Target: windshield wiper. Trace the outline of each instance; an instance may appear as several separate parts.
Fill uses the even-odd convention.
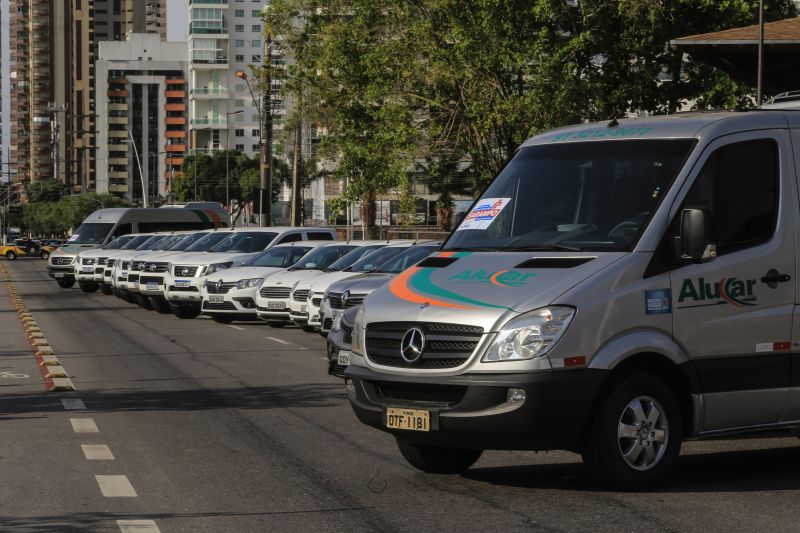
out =
[[[551,250],[568,251],[578,252],[583,250],[578,247],[569,246],[558,244],[539,244],[537,245],[524,245],[500,249],[503,251],[510,251],[514,252],[519,251],[547,251]]]

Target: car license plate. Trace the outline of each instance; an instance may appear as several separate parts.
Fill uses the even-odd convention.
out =
[[[84,273],[91,273],[94,271],[93,267],[89,266],[83,266],[81,271]]]
[[[267,309],[274,310],[284,310],[285,308],[285,303],[283,302],[268,302],[267,305]]]
[[[352,352],[348,350],[340,350],[338,356],[337,362],[339,365],[346,366],[350,364],[350,357]]]
[[[420,431],[430,431],[430,412],[425,410],[418,410],[388,407],[386,413],[386,424],[388,428],[405,430]]]
[[[146,289],[149,290],[154,291],[158,290],[158,282],[152,281],[148,281],[146,285]]]
[[[190,280],[185,280],[177,279],[179,280],[175,280],[175,286],[178,287],[186,287],[190,286]]]
[[[54,274],[55,278],[63,278],[65,275],[65,273],[61,272],[57,272]]]
[[[224,296],[222,295],[209,295],[209,302],[212,303],[224,303]]]
[[[301,313],[303,313],[307,312],[307,306],[306,304],[302,304],[300,309]]]

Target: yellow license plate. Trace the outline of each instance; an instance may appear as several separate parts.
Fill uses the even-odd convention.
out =
[[[419,431],[430,431],[430,411],[388,407],[386,413],[386,424],[388,428],[397,429]]]

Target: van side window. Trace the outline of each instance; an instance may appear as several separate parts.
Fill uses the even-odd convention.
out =
[[[276,244],[280,244],[284,243],[301,241],[303,236],[299,233],[291,233],[287,235],[286,235],[280,239],[280,241]]]
[[[333,236],[328,232],[310,232],[307,234],[308,240],[334,240]]]
[[[133,232],[132,225],[131,223],[126,223],[122,224],[118,224],[114,230],[112,236],[112,240],[120,236],[127,235]]]
[[[768,241],[774,233],[777,219],[779,182],[777,145],[769,139],[732,144],[718,149],[708,158],[686,198],[682,208],[695,207],[705,208],[711,213],[713,221],[713,237],[717,246],[717,254],[721,255]]]

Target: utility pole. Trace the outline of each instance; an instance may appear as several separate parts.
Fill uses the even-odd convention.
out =
[[[292,178],[292,186],[290,226],[301,226],[300,213],[300,169],[302,162],[302,119],[301,117],[295,128],[293,161]]]
[[[759,0],[759,30],[758,53],[757,78],[757,107],[762,106],[763,92],[763,60],[764,38],[765,29],[764,26],[764,9],[763,0]]]
[[[271,226],[272,188],[272,128],[271,77],[271,47],[272,43],[271,36],[267,34],[264,44],[263,64],[265,71],[265,87],[261,95],[260,132],[261,153],[260,184],[260,196],[261,226]]]

